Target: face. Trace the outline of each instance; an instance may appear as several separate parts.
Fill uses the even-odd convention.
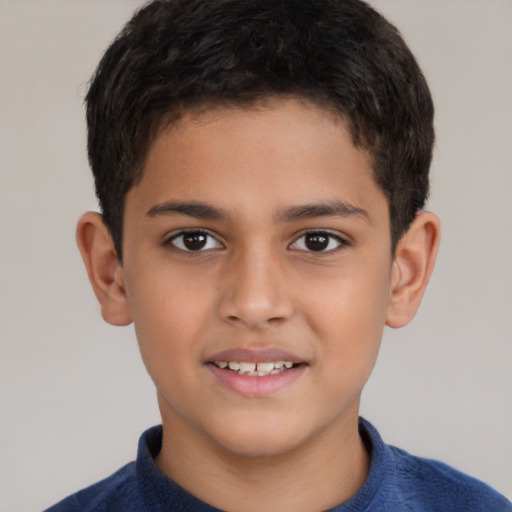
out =
[[[373,179],[369,154],[353,145],[344,121],[319,107],[291,100],[269,103],[252,110],[232,108],[186,117],[157,138],[150,149],[141,182],[127,193],[125,212],[123,278],[144,362],[157,388],[164,427],[169,424],[187,438],[201,440],[238,455],[278,454],[298,448],[333,432],[340,434],[357,417],[360,394],[375,362],[390,296],[391,251],[387,201]]]

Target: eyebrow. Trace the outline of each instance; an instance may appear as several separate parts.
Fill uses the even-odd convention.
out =
[[[200,219],[210,219],[215,220],[222,219],[226,219],[230,216],[224,210],[201,202],[192,202],[170,201],[158,204],[152,207],[147,212],[148,217],[154,217],[163,215],[170,216],[179,214],[189,216]]]
[[[290,207],[278,212],[275,217],[278,221],[287,222],[310,218],[314,218],[330,216],[347,217],[359,217],[371,224],[371,219],[367,211],[361,208],[344,201],[320,202]],[[219,220],[228,219],[230,216],[225,210],[202,202],[196,202],[169,201],[155,205],[147,211],[147,216],[151,217],[162,216],[185,215],[200,219]]]
[[[371,218],[367,211],[361,208],[344,201],[329,201],[302,205],[289,208],[278,214],[279,220],[286,221],[291,221],[304,219],[330,216],[349,217],[359,217],[371,224]]]

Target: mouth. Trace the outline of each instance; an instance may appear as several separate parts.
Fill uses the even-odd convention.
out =
[[[206,362],[211,374],[222,387],[236,393],[249,397],[262,397],[272,395],[290,386],[304,375],[310,364],[303,359],[281,349],[268,347],[259,349],[235,348],[226,350],[211,356]]]
[[[265,361],[257,362],[235,361],[214,361],[210,363],[218,368],[241,375],[253,377],[262,377],[279,374],[305,363],[296,363],[289,361],[277,360],[279,361]]]

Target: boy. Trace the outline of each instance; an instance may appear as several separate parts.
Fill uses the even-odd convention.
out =
[[[135,16],[102,58],[87,97],[89,156],[103,215],[85,213],[77,228],[78,243],[105,321],[118,326],[134,322],[142,356],[157,389],[162,425],[142,434],[137,460],[103,481],[65,500],[49,510],[285,510],[289,511],[352,510],[512,510],[512,505],[489,487],[438,462],[419,459],[384,444],[371,424],[358,418],[360,394],[375,362],[384,325],[400,328],[413,318],[431,274],[439,241],[439,221],[433,214],[421,211],[426,199],[433,140],[433,108],[427,85],[415,61],[395,29],[367,5],[357,0],[287,1],[178,0],[150,3]]]

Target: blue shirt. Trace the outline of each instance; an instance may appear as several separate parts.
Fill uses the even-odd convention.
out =
[[[512,503],[482,482],[460,472],[438,461],[415,457],[400,449],[385,444],[374,427],[361,418],[359,427],[360,433],[371,456],[370,472],[363,486],[352,498],[336,507],[330,512],[512,512]],[[137,460],[126,465],[111,476],[67,498],[45,512],[162,512],[166,511],[181,512],[212,512],[220,510],[197,499],[165,476],[154,463],[154,457],[161,451],[162,429],[160,425],[144,432],[139,441]]]

